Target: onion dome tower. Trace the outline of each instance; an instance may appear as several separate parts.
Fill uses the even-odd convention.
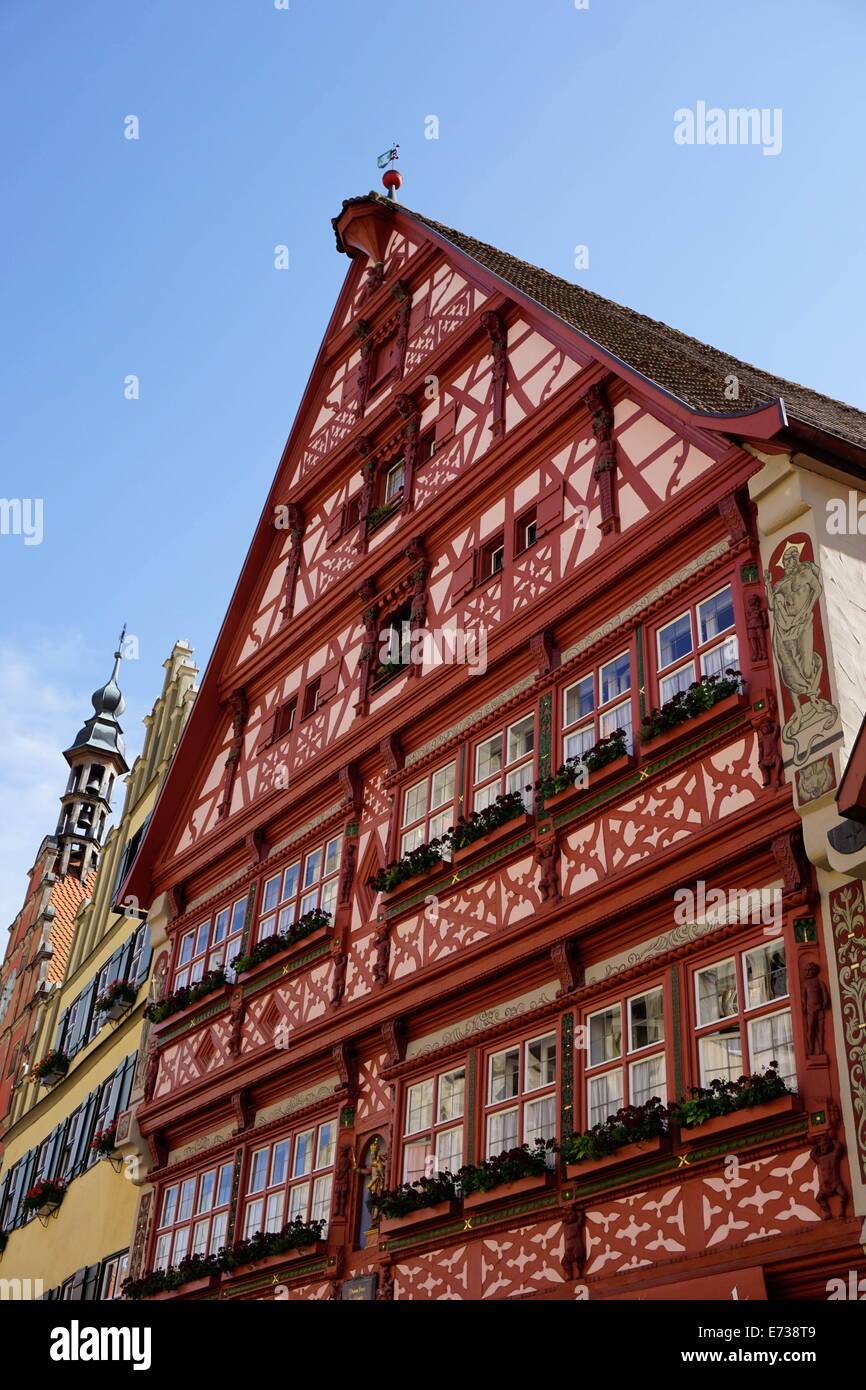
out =
[[[126,706],[118,684],[118,679],[125,628],[121,633],[112,673],[107,683],[91,695],[95,713],[86,720],[71,746],[63,752],[71,770],[66,790],[61,799],[61,810],[56,833],[59,854],[57,868],[59,876],[73,875],[83,882],[98,862],[110,807],[110,800],[116,776],[128,772],[122,733],[118,718]]]

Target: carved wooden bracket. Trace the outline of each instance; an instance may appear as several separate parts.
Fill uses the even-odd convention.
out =
[[[245,843],[250,855],[251,862],[255,865],[262,863],[267,856],[269,851],[268,843],[263,828],[256,828],[245,837]]]
[[[405,1057],[407,1042],[407,1031],[404,1021],[398,1018],[385,1021],[381,1026],[381,1032],[387,1051],[386,1066],[393,1066],[403,1061]]]
[[[245,1130],[253,1124],[255,1116],[255,1110],[251,1093],[247,1087],[231,1094],[231,1101],[232,1111],[236,1121],[237,1132]]]
[[[378,989],[387,985],[390,962],[391,942],[390,926],[386,919],[377,924],[375,942],[376,940],[376,959],[373,971],[373,980]]]
[[[560,661],[559,650],[555,642],[554,634],[552,628],[548,628],[530,638],[530,648],[540,676],[547,674],[558,666]]]
[[[399,734],[395,732],[385,736],[380,740],[379,749],[385,761],[386,767],[386,775],[395,775],[404,767],[405,755],[400,742]]]
[[[167,894],[170,906],[172,919],[184,915],[187,909],[187,900],[184,885],[181,883],[172,887]]]
[[[808,904],[813,906],[820,898],[813,885],[813,868],[805,853],[801,832],[798,828],[777,837],[771,842],[772,853],[783,879],[783,901],[787,907],[798,907]]]
[[[556,943],[551,949],[550,956],[560,984],[556,998],[580,987],[583,983],[584,971],[578,962],[576,950],[572,943],[568,941]]]
[[[340,768],[338,774],[340,785],[344,794],[342,806],[343,811],[350,811],[357,815],[362,812],[364,786],[358,763],[350,762]]]
[[[332,1056],[337,1069],[341,1087],[349,1093],[356,1093],[358,1087],[357,1060],[353,1044],[345,1041],[332,1046]]]
[[[753,535],[754,529],[753,517],[749,501],[737,492],[732,492],[721,498],[718,504],[718,512],[726,526],[731,544],[735,545]]]
[[[354,879],[358,848],[356,838],[344,840],[343,855],[338,894],[338,901],[341,906],[345,906],[350,903]]]

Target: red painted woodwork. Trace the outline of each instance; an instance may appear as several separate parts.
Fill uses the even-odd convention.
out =
[[[460,1203],[452,1201],[446,1201],[419,1209],[398,1217],[388,1218],[382,1218],[380,1225],[380,1231],[383,1236],[419,1227],[435,1221],[446,1220],[459,1214]]]
[[[509,1200],[529,1195],[542,1190],[552,1185],[552,1174],[542,1174],[530,1176],[500,1185],[487,1191],[473,1192],[463,1197],[462,1202],[464,1212],[470,1212]]]
[[[800,823],[784,784],[765,785],[767,743],[738,696],[591,775],[588,789],[546,802],[557,818],[555,855],[529,816],[515,819],[383,898],[367,882],[399,857],[409,825],[428,838],[470,811],[484,779],[530,785],[563,762],[565,738],[577,728],[597,742],[603,720],[627,709],[634,732],[653,699],[658,629],[728,588],[740,670],[757,691],[768,689],[770,668],[745,601],[761,582],[759,544],[737,502],[760,463],[739,441],[771,439],[786,423],[779,404],[729,419],[694,411],[463,252],[459,244],[394,203],[369,198],[348,204],[335,225],[349,268],[190,719],[123,895],[160,909],[183,884],[167,929],[175,953],[183,936],[245,898],[244,950],[254,945],[267,891],[299,905],[305,893],[332,913],[332,925],[154,1030],[157,1045],[136,1120],[153,1153],[154,1213],[170,1184],[232,1164],[234,1219],[248,1200],[255,1152],[308,1135],[280,1190],[329,1219],[321,1269],[277,1257],[291,1299],[330,1298],[346,1278],[378,1271],[385,1298],[418,1299],[575,1298],[576,1265],[592,1299],[651,1296],[690,1277],[785,1287],[792,1258],[814,1287],[846,1245],[841,1192],[850,1181],[847,1155],[813,1154],[819,1135],[837,1132],[839,1073],[828,1019],[825,1056],[809,1058],[799,989],[809,963],[829,977],[820,920],[814,942],[798,939],[793,919],[819,912],[794,837]],[[703,1155],[697,1130],[682,1143],[694,1162],[650,1174],[659,1150],[621,1153],[590,1196],[592,1166],[465,1200],[463,1212],[486,1208],[477,1230],[434,1210],[376,1228],[364,1199],[373,1176],[392,1188],[428,1163],[475,1163],[541,1126],[559,1137],[589,1128],[589,1083],[600,1074],[575,1031],[618,1009],[621,1055],[603,1064],[637,1090],[635,1062],[663,1055],[668,1100],[701,1081],[698,973],[733,959],[742,1054],[759,1049],[752,1021],[774,1015],[804,1106],[749,1116]],[[780,937],[764,936],[762,923],[678,921],[674,894],[699,882],[733,891],[783,882]],[[382,624],[405,612],[411,637],[484,639],[484,661],[436,660],[425,647],[410,674],[380,672]],[[631,1019],[656,1018],[645,999],[660,989],[662,1039],[631,1048]],[[569,1208],[578,1202],[585,1253],[564,1262]],[[152,1260],[159,1234],[155,1215],[141,1222],[137,1268]],[[301,539],[273,525],[275,505],[296,507]],[[502,538],[503,568],[485,578],[478,559]],[[828,1220],[817,1195],[819,1160],[833,1179]],[[396,1231],[385,1281],[377,1238]],[[716,1147],[737,1154],[739,1178],[731,1183]],[[747,1008],[749,995],[770,980],[777,994]],[[247,706],[242,730],[229,702],[241,690]],[[230,1296],[262,1297],[235,1275]],[[775,941],[785,963],[758,954]],[[302,714],[317,681],[318,708]]]
[[[780,1097],[766,1104],[746,1109],[736,1110],[726,1115],[717,1116],[705,1121],[700,1125],[680,1130],[680,1139],[684,1144],[697,1144],[719,1134],[726,1134],[744,1127],[756,1125],[799,1112],[802,1108],[802,1099],[797,1095],[793,1094]]]
[[[657,1136],[656,1138],[639,1143],[623,1145],[612,1153],[596,1159],[587,1159],[565,1165],[565,1176],[569,1179],[591,1179],[596,1173],[605,1169],[621,1166],[665,1152],[670,1146],[669,1136]]]

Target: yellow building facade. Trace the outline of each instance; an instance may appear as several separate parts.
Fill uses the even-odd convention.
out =
[[[137,1071],[152,957],[149,930],[136,902],[127,900],[114,910],[115,895],[136,852],[194,698],[196,671],[188,644],[178,641],[165,664],[164,688],[146,720],[144,748],[127,776],[124,806],[119,822],[107,835],[92,896],[79,907],[64,978],[41,1009],[33,1058],[59,1053],[65,1073],[51,1085],[34,1078],[34,1068],[16,1082],[5,1127],[0,1185],[0,1285],[5,1298],[108,1299],[121,1296],[138,1194],[135,1170],[118,1155],[104,1159],[94,1145],[99,1134],[109,1153],[117,1116],[125,1109]],[[28,1212],[22,1204],[27,1193],[46,1179],[62,1185],[59,1204]],[[107,994],[121,994],[112,1009],[96,1007]]]

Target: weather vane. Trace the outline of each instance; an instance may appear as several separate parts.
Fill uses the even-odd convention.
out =
[[[388,193],[389,198],[394,199],[396,190],[402,186],[402,177],[397,169],[392,166],[399,157],[399,144],[395,143],[392,147],[377,158],[377,167],[386,171],[383,175],[382,182]],[[392,167],[386,168],[387,164]]]

